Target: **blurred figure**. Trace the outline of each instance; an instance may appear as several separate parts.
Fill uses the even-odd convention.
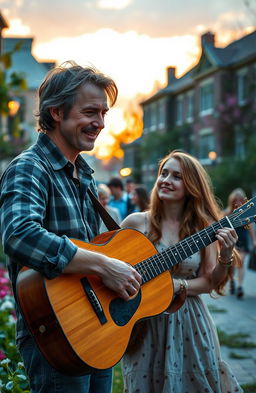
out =
[[[117,208],[121,217],[122,221],[129,213],[133,212],[133,206],[130,198],[126,191],[124,189],[124,185],[122,181],[119,177],[112,177],[107,185],[108,186],[110,190],[112,195],[111,196],[108,204],[109,206]]]
[[[118,209],[114,208],[115,207],[108,206],[108,204],[111,194],[111,192],[108,186],[104,184],[99,184],[98,187],[98,192],[99,200],[103,206],[111,216],[116,222],[116,223],[120,225],[121,219]],[[108,229],[102,220],[101,221],[100,227],[99,231],[100,233],[108,231]]]
[[[143,186],[136,186],[134,190],[132,196],[132,201],[135,206],[134,212],[143,212],[149,209],[149,196],[147,191],[145,187]]]
[[[238,251],[241,257],[241,265],[234,269],[233,270],[232,278],[230,281],[230,294],[236,294],[237,298],[242,299],[244,295],[243,284],[245,271],[244,262],[246,257],[250,250],[250,237],[254,248],[256,245],[256,239],[253,226],[251,224],[247,230],[243,227],[235,228],[238,236],[238,241],[235,247]],[[224,215],[229,215],[237,208],[246,202],[247,198],[244,190],[240,188],[235,188],[230,194],[228,198],[228,203],[227,207],[224,211]],[[236,271],[237,269],[237,281],[238,285],[236,290],[235,279]]]
[[[127,179],[126,182],[125,187],[127,194],[131,196],[136,186],[136,185],[132,179]]]

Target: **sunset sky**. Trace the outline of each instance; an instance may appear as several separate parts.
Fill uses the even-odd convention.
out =
[[[114,78],[119,88],[119,101],[116,109],[112,110],[114,115],[110,116],[108,127],[115,129],[125,127],[123,116],[123,112],[133,110],[139,101],[157,88],[166,84],[166,66],[176,66],[178,77],[198,60],[200,50],[199,43],[201,34],[210,30],[216,34],[216,46],[224,46],[245,33],[251,31],[256,18],[255,12],[256,6],[256,0],[247,0],[248,6],[245,6],[246,0],[217,0],[213,1],[197,0],[42,0],[0,0],[0,10],[10,25],[10,29],[4,31],[4,36],[34,36],[34,43],[33,54],[39,60],[55,60],[59,63],[71,59],[82,65],[92,64],[97,68]],[[254,10],[249,11],[250,5]]]

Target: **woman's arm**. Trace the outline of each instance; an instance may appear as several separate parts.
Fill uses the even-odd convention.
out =
[[[214,243],[205,248],[204,261],[202,261],[198,276],[196,279],[186,280],[187,284],[187,292],[188,296],[194,296],[203,293],[209,293],[220,285],[224,281],[228,274],[229,267],[230,267],[229,263],[232,257],[233,250],[238,238],[235,230],[231,228],[222,228],[217,233],[216,237],[218,240],[218,244]],[[174,280],[174,289],[176,293],[179,292],[181,283],[177,280]]]

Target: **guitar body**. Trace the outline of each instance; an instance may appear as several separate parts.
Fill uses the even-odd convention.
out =
[[[24,269],[19,274],[17,282],[17,291],[20,308],[34,338],[39,348],[50,364],[61,372],[70,375],[80,375],[88,373],[93,369],[103,369],[114,366],[122,357],[127,347],[133,327],[137,321],[160,313],[167,309],[171,302],[173,295],[173,283],[169,271],[164,272],[153,279],[143,284],[139,293],[127,302],[117,297],[116,293],[110,290],[104,285],[99,277],[93,275],[65,274],[49,281],[39,273],[31,269]],[[141,233],[132,229],[123,229],[116,231],[108,232],[98,236],[90,243],[72,239],[73,243],[82,248],[122,260],[134,266],[157,253],[153,244]]]

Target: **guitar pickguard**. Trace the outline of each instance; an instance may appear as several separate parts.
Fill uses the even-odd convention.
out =
[[[109,311],[112,318],[115,323],[119,326],[123,326],[127,324],[137,310],[141,302],[141,289],[136,296],[128,301],[126,301],[120,298],[116,298],[111,301],[109,307]]]

